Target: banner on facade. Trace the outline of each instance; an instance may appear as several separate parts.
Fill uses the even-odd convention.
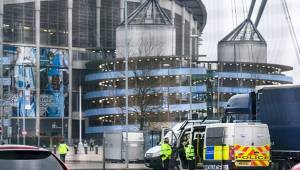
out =
[[[36,49],[32,47],[28,47],[4,45],[4,55],[14,60],[11,62],[15,64],[8,71],[12,78],[10,82],[8,80],[4,83],[10,86],[8,91],[4,100],[9,100],[12,98],[17,98],[11,104],[9,114],[13,114],[10,116],[23,116],[32,117],[36,116],[36,101],[35,97],[36,83]],[[68,60],[67,51],[62,49],[40,48],[40,64],[41,68],[40,73],[40,116],[49,117],[62,117],[66,111],[64,106],[67,105],[67,101],[68,75],[67,69],[68,65]],[[30,89],[28,93],[27,89]]]

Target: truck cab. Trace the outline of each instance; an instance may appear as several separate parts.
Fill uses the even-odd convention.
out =
[[[270,137],[268,127],[266,124],[251,122],[246,123],[222,123],[212,124],[207,126],[205,132],[203,157],[204,169],[210,170],[227,169],[270,169]]]

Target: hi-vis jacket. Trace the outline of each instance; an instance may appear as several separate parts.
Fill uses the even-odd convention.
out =
[[[167,159],[170,159],[172,154],[172,149],[170,145],[168,144],[163,143],[161,146],[161,150],[160,154],[161,152],[161,157],[163,161]]]
[[[69,149],[67,145],[68,144],[62,143],[64,144],[59,144],[58,151],[59,154],[66,154],[67,153]]]
[[[190,144],[184,148],[185,150],[186,159],[189,160],[194,160],[195,158],[194,149],[193,145]]]

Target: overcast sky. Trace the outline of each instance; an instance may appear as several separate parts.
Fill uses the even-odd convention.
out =
[[[286,21],[282,6],[282,0],[268,0],[266,7],[258,27],[258,29],[267,42],[268,48],[268,63],[288,65],[294,67],[294,72],[286,73],[294,78],[294,83],[300,84],[300,65],[297,61],[294,45],[289,32],[288,25]],[[201,53],[207,54],[207,60],[217,60],[217,42],[220,40],[244,20],[248,13],[248,11],[252,0],[203,0],[207,10],[207,23],[203,33],[203,40],[201,48]],[[300,31],[300,12],[299,8],[300,4],[300,0],[285,0],[288,4],[289,9],[296,33],[299,41]],[[252,15],[252,21],[255,22],[259,5],[260,7],[261,0],[257,0],[256,3],[255,9]]]

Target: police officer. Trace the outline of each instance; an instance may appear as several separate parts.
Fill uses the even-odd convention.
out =
[[[186,144],[184,149],[185,151],[186,158],[188,162],[188,166],[189,170],[194,170],[195,168],[195,158],[194,147],[191,143],[190,145],[188,141],[187,144]]]
[[[63,141],[65,140],[62,140],[58,147],[58,152],[60,156],[60,158],[64,163],[65,161],[65,157],[67,153],[69,150],[68,145]]]
[[[164,141],[161,146],[161,157],[163,164],[163,168],[164,170],[168,170],[169,168],[169,162],[171,158],[172,153],[172,149],[170,145],[169,144],[169,139],[167,138],[165,138]]]

